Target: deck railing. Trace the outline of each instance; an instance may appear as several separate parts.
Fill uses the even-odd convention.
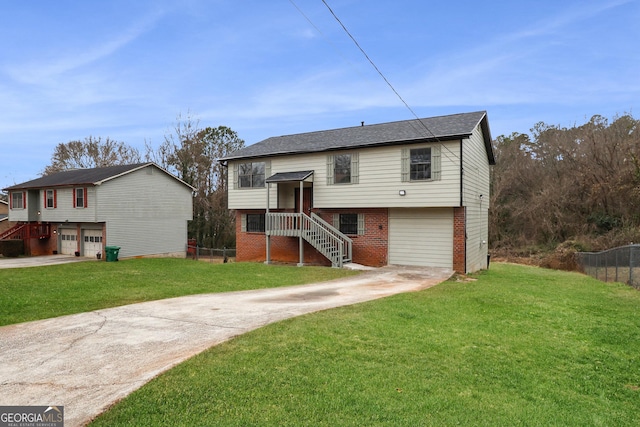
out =
[[[22,240],[32,238],[38,238],[42,239],[50,237],[51,233],[51,229],[50,224],[30,223],[22,223],[16,225],[10,229],[0,234],[0,240],[11,239],[15,239]]]

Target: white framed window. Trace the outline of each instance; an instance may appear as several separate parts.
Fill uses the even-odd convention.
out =
[[[17,192],[13,192],[11,193],[10,206],[11,209],[25,209],[26,207],[26,193],[21,191]]]
[[[74,208],[86,208],[87,206],[87,189],[85,188],[74,188]]]
[[[48,209],[55,209],[57,204],[57,194],[56,190],[48,189],[50,190],[45,190],[45,208]]]
[[[266,186],[266,178],[268,178],[270,174],[270,161],[264,161],[262,162],[249,162],[234,164],[233,170],[234,174],[234,189],[240,189],[263,188]]]

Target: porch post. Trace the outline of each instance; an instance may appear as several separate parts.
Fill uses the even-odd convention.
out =
[[[299,261],[298,266],[304,266],[304,249],[303,244],[304,242],[302,232],[303,234],[303,224],[302,213],[304,212],[303,205],[303,193],[304,181],[301,180],[299,186],[300,186],[299,197],[299,203],[300,217],[298,222],[299,226]]]
[[[265,264],[271,264],[270,245],[269,221],[268,217],[269,213],[270,197],[269,199],[270,193],[270,183],[266,183],[266,189],[267,193],[266,202],[265,225],[266,250],[266,259]]]

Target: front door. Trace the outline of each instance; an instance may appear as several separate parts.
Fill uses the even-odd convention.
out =
[[[310,215],[312,206],[312,198],[313,194],[312,191],[312,187],[304,187],[303,190],[303,211],[306,215]],[[295,192],[295,212],[300,212],[300,189],[296,187]]]

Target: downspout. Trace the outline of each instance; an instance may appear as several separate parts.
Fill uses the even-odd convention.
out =
[[[460,207],[463,208],[464,218],[464,269],[466,274],[467,266],[467,220],[466,209],[464,206],[464,194],[463,189],[464,187],[463,182],[464,178],[463,155],[463,140],[461,137],[460,142],[460,150],[459,148],[460,156]]]
[[[269,216],[270,194],[270,183],[267,181],[266,186],[267,195],[266,193],[266,202],[265,223],[265,227],[266,249],[266,259],[265,264],[271,264],[270,247],[271,242],[269,229],[270,223]]]

